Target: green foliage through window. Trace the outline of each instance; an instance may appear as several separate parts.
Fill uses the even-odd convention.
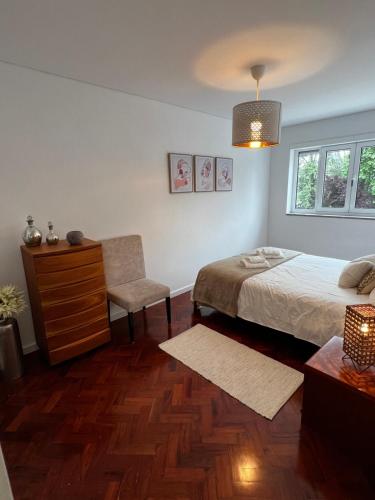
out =
[[[297,187],[297,194],[295,207],[299,209],[312,209],[315,207],[316,189],[316,185],[319,163],[319,151],[307,151],[298,153],[298,164]]]
[[[375,141],[367,141],[320,148],[298,151],[296,157],[296,181],[294,197],[294,209],[298,210],[327,212],[336,211],[359,214],[358,210],[375,212]]]
[[[341,208],[345,206],[348,177],[351,149],[340,149],[340,150],[327,151],[326,160],[323,193],[323,199],[322,206],[328,208]]]
[[[369,209],[375,209],[375,146],[370,147],[363,147],[361,153],[356,199],[356,208]]]

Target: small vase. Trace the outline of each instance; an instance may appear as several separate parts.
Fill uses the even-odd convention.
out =
[[[53,226],[52,222],[49,221],[48,224],[49,232],[48,232],[46,237],[46,241],[48,245],[57,245],[57,244],[59,241],[59,235],[53,230]]]
[[[28,225],[25,230],[23,234],[23,240],[26,246],[29,247],[39,246],[41,243],[42,239],[42,235],[41,231],[34,226],[34,222],[33,217],[29,215],[26,220],[27,220]]]
[[[78,245],[82,244],[82,241],[84,236],[82,232],[77,230],[75,231],[71,231],[67,233],[66,238],[70,245]]]
[[[0,373],[5,380],[10,381],[20,378],[23,374],[23,354],[19,331],[18,324],[15,318],[4,319],[0,321]]]

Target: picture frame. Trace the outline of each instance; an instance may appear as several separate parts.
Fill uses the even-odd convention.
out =
[[[233,158],[216,157],[215,166],[215,187],[216,191],[232,191],[233,185]]]
[[[170,193],[188,193],[193,192],[193,156],[189,154],[169,153],[168,156],[169,167],[169,171]]]
[[[213,192],[215,184],[215,158],[211,156],[195,155],[194,158],[194,178],[195,192]]]

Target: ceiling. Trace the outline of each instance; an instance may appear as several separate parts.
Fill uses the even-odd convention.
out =
[[[0,60],[177,105],[230,119],[233,105],[255,98],[255,86],[248,69],[255,63],[266,63],[268,70],[263,80],[262,98],[280,100],[283,104],[283,124],[291,124],[375,108],[375,28],[375,0],[220,0],[0,0]]]

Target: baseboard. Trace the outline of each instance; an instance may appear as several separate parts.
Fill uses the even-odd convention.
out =
[[[28,354],[35,351],[39,349],[38,345],[35,343],[30,343],[32,344],[23,345],[22,348],[24,354]]]
[[[171,297],[175,297],[182,294],[190,291],[193,289],[194,283],[190,284],[175,290],[171,292]]]
[[[194,285],[195,284],[190,284],[172,291],[171,296],[172,298],[187,292],[191,291]],[[24,345],[22,346],[23,352],[24,354],[28,354],[35,351],[39,349],[36,343],[32,343],[30,344]],[[119,309],[112,312],[111,313],[111,321],[116,320],[127,315],[126,311],[121,309]],[[162,301],[159,301],[155,303],[158,303]]]

